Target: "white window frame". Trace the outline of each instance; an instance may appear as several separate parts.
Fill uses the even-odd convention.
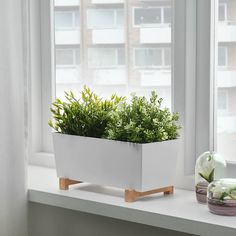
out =
[[[178,0],[178,5],[173,0],[172,21],[175,27],[172,27],[172,45],[174,45],[174,51],[172,47],[172,103],[175,111],[180,112],[180,121],[183,125],[179,141],[180,145],[179,156],[179,160],[177,168],[178,174],[176,182],[176,186],[189,189],[194,188],[194,179],[193,175],[196,158],[199,154],[207,150],[213,150],[215,145],[214,141],[215,113],[216,112],[214,100],[215,91],[214,82],[216,59],[215,55],[216,51],[216,47],[214,39],[214,30],[215,19],[214,14],[209,14],[214,11],[215,4],[215,0]],[[30,128],[30,135],[31,139],[30,148],[30,164],[37,164],[50,167],[54,167],[53,148],[51,134],[51,130],[47,124],[50,117],[50,113],[49,108],[54,96],[53,92],[55,84],[54,77],[54,53],[51,44],[54,40],[51,31],[53,20],[51,13],[52,9],[51,0],[45,1],[33,1],[30,11],[32,12],[31,16],[30,33],[39,36],[37,41],[33,41],[32,36],[30,41],[31,45],[30,53],[31,61],[31,77],[35,79],[32,80],[30,97],[32,102],[31,107]],[[229,165],[229,176],[235,173],[236,164]]]
[[[164,20],[164,9],[169,8],[171,7],[167,6],[154,6],[146,8],[148,9],[161,9],[161,23],[145,24],[135,24],[135,10],[138,9],[143,9],[143,7],[142,7],[137,6],[133,7],[132,15],[133,27],[136,28],[153,27],[166,27],[170,25],[169,23],[165,23]]]

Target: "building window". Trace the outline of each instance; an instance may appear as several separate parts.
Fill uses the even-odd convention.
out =
[[[125,53],[124,48],[89,48],[88,51],[88,62],[90,67],[95,67],[102,68],[111,67],[124,66],[125,64]]]
[[[227,20],[227,3],[219,3],[218,12],[218,16],[219,22],[226,22]]]
[[[236,161],[236,113],[236,79],[235,61],[236,55],[236,43],[235,39],[234,34],[236,30],[235,26],[229,27],[228,25],[220,24],[223,21],[227,21],[227,7],[232,10],[230,14],[231,19],[235,17],[235,2],[228,0],[218,0],[219,4],[218,15],[218,30],[216,34],[217,41],[218,47],[218,66],[216,69],[216,89],[217,99],[216,110],[217,110],[215,119],[216,121],[216,128],[215,132],[216,142],[216,148],[220,154],[221,154],[229,161]],[[221,69],[225,66],[224,70]]]
[[[135,26],[146,25],[151,25],[170,24],[171,22],[171,8],[169,7],[152,7],[148,8],[134,8],[134,24]]]
[[[170,69],[171,62],[170,53],[170,49],[168,48],[136,48],[135,51],[135,66],[140,67],[149,67],[166,68],[166,67]]]
[[[121,2],[114,4],[108,2],[95,4],[89,1],[82,0],[75,5],[71,5],[55,6],[54,10],[55,20],[54,31],[55,35],[56,93],[56,97],[63,98],[65,90],[80,91],[84,85],[86,85],[104,97],[110,96],[114,91],[118,94],[129,96],[130,92],[135,92],[140,95],[149,95],[152,90],[156,90],[164,99],[168,107],[171,107],[171,30],[170,26],[171,20],[171,6],[172,2],[170,0],[146,2],[141,4],[139,0]],[[153,32],[144,32],[142,27],[137,28],[133,28],[133,17],[135,17],[135,22],[140,25],[151,24],[155,29],[155,23],[162,24],[162,32],[155,32],[155,38],[153,38]],[[168,73],[158,72],[162,69],[168,70]]]
[[[222,66],[226,67],[228,64],[228,50],[227,46],[219,46],[218,49],[218,66],[219,66],[223,67]]]
[[[60,48],[56,49],[56,63],[57,67],[71,67],[78,66],[80,63],[80,54],[79,49],[65,49]]]
[[[217,101],[217,106],[218,112],[226,112],[228,109],[228,92],[226,88],[226,90],[224,89],[219,89],[218,92],[217,99],[218,103]]]
[[[122,9],[88,9],[87,14],[87,20],[88,28],[102,28],[100,29],[108,28],[123,27],[124,25],[124,10]]]
[[[78,28],[79,28],[80,22],[80,18],[79,13],[78,11],[74,12],[66,11],[56,11],[55,14],[55,30],[69,29]]]

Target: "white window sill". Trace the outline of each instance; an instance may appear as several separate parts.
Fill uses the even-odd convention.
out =
[[[134,203],[124,203],[123,192],[121,189],[103,187],[84,183],[72,186],[69,191],[62,191],[58,189],[58,181],[55,170],[36,166],[29,166],[29,201],[89,213],[105,216],[128,221],[179,231],[197,235],[232,236],[236,236],[236,217],[227,217],[214,215],[210,213],[205,205],[198,204],[195,199],[195,193],[191,191],[176,189],[174,196],[155,195],[141,199]]]

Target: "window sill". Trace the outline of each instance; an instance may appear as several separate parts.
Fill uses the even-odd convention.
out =
[[[227,217],[214,215],[210,213],[205,205],[198,204],[195,199],[195,193],[191,191],[177,189],[174,195],[163,197],[163,195],[157,196],[152,196],[141,199],[134,203],[125,203],[123,197],[123,191],[115,188],[108,188],[84,183],[79,185],[72,186],[69,191],[60,191],[58,188],[58,181],[55,170],[47,168],[35,166],[29,166],[29,201],[83,212],[105,216],[128,221],[149,225],[192,234],[203,235],[227,236],[236,235],[236,230],[235,217]]]

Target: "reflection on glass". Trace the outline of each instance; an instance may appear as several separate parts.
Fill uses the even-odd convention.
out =
[[[56,96],[62,98],[64,91],[71,89],[78,92],[85,85],[89,86],[96,92],[104,97],[110,96],[114,92],[120,95],[125,95],[135,92],[139,95],[149,95],[152,90],[156,90],[160,97],[164,98],[164,106],[171,107],[171,0],[162,0],[142,1],[138,0],[126,1],[126,8],[123,0],[95,0],[91,1],[81,0],[82,1],[70,0],[67,5],[65,0],[55,0],[55,5],[54,9],[55,17],[55,53],[56,75]]]
[[[224,156],[228,160],[232,161],[236,161],[236,93],[236,37],[235,39],[236,31],[236,1],[228,0],[218,0],[218,23],[217,27],[218,53],[217,82],[217,127],[217,148],[218,152]]]

